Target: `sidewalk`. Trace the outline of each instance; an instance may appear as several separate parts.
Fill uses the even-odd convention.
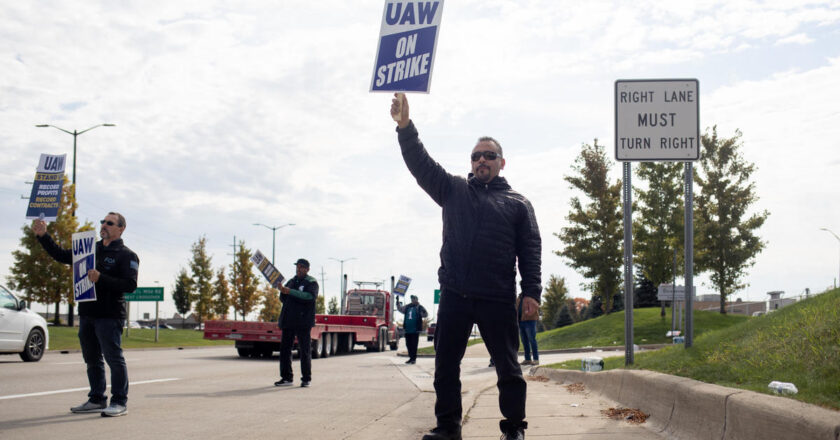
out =
[[[528,384],[526,409],[529,426],[525,437],[529,439],[622,439],[635,440],[664,438],[646,427],[646,423],[633,425],[629,421],[611,419],[600,412],[620,405],[586,389],[570,391],[568,387],[554,381],[530,376],[527,366],[523,370]],[[464,422],[462,426],[463,439],[498,439],[500,435],[498,424],[501,417],[498,402],[498,391],[495,384],[495,370],[487,367],[489,356],[483,344],[468,347],[462,367],[462,381],[480,385],[475,376],[480,375],[485,376],[478,389],[464,387]],[[541,354],[541,363],[545,364],[583,357],[584,353]],[[481,374],[475,369],[482,369]]]

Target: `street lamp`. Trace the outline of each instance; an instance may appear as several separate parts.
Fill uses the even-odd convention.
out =
[[[72,135],[74,139],[73,148],[73,173],[72,182],[75,190],[76,178],[76,157],[77,137],[82,134],[86,132],[94,129],[101,126],[110,127],[114,127],[116,124],[105,123],[96,125],[81,131],[74,130],[72,132],[56,126],[48,124],[40,124],[35,126],[39,128],[51,127]]]
[[[280,229],[287,226],[292,226],[296,225],[292,223],[275,226],[270,226],[263,224],[259,223],[255,223],[252,225],[259,226],[263,226],[271,230],[272,230],[272,265],[275,265],[275,242],[276,230]]]
[[[51,127],[69,134],[73,136],[73,173],[72,178],[74,199],[76,199],[76,162],[77,136],[101,126],[110,127],[114,127],[116,124],[104,123],[93,126],[81,131],[73,130],[72,132],[56,126],[48,124],[39,124],[34,126],[41,128]],[[74,324],[73,305],[68,305],[68,324],[72,327]],[[75,210],[70,214],[75,218]],[[77,204],[78,200],[76,200]]]
[[[820,230],[828,232],[834,236],[838,241],[839,244],[840,242],[840,237],[832,231],[826,228],[820,228]],[[839,276],[837,281],[840,282],[840,278]],[[839,270],[838,275],[840,275],[840,271]],[[836,283],[835,286],[836,288]]]
[[[341,314],[344,314],[344,299],[345,301],[344,295],[346,289],[344,285],[344,277],[343,266],[344,262],[354,260],[357,258],[353,257],[345,259],[340,259],[332,257],[329,257],[329,259],[334,260],[340,262],[341,271],[340,278],[340,310]]]

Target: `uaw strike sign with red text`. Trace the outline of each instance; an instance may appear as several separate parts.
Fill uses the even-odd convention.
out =
[[[382,21],[376,60],[371,85],[370,92],[429,92],[438,32],[440,26],[443,4],[443,0],[431,1],[410,1],[386,0]]]

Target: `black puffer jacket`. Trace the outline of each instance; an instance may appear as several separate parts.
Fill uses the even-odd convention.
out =
[[[521,289],[524,295],[532,297],[539,302],[541,294],[541,239],[533,209],[527,198],[512,190],[504,178],[498,176],[486,185],[470,175],[469,179],[451,175],[430,157],[421,142],[414,124],[410,122],[406,128],[397,130],[403,157],[408,168],[419,184],[443,210],[443,244],[440,252],[441,264],[438,274],[441,285],[467,296],[485,299],[514,302],[516,295],[515,281],[517,262],[521,278]]]
[[[89,317],[126,319],[126,307],[124,294],[136,291],[139,265],[139,260],[136,254],[123,244],[123,239],[116,239],[104,247],[102,240],[96,243],[95,257],[96,269],[100,272],[100,276],[95,285],[97,300],[79,303],[79,315]],[[72,265],[72,251],[58,246],[47,233],[37,239],[49,255],[59,262]]]

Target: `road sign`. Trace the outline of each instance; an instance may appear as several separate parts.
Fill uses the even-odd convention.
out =
[[[435,289],[434,292],[434,304],[439,304],[440,302],[440,291],[439,289]]]
[[[662,301],[686,301],[685,286],[681,285],[678,285],[674,288],[672,284],[659,284],[657,295],[657,300]],[[696,298],[696,286],[692,286],[692,298]]]
[[[699,159],[700,136],[699,125],[699,85],[697,79],[660,79],[658,80],[616,80],[615,85],[615,156],[617,161],[694,161]]]
[[[137,287],[134,292],[125,294],[125,301],[164,301],[164,287]]]

